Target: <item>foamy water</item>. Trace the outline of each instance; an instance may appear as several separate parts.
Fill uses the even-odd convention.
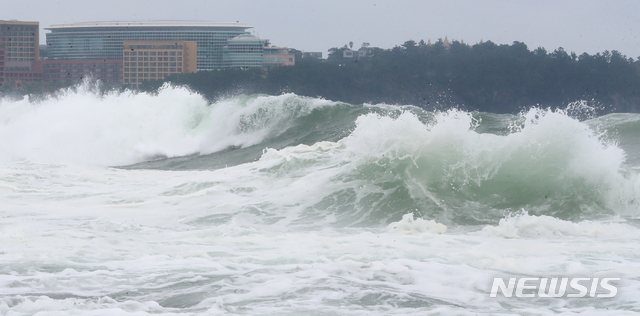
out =
[[[179,315],[431,315],[517,315],[576,314],[631,315],[640,311],[640,233],[638,217],[639,180],[631,147],[637,115],[609,116],[582,123],[561,111],[533,109],[519,116],[479,115],[462,111],[431,113],[411,107],[349,105],[288,94],[277,96],[242,96],[211,103],[183,88],[166,87],[156,95],[129,93],[100,96],[84,89],[40,102],[2,100],[0,109],[0,313],[8,315]],[[489,298],[493,277],[621,277],[615,298]],[[208,159],[226,167],[206,168]],[[138,163],[134,169],[113,167]],[[237,153],[257,157],[245,161]],[[483,116],[495,119],[488,123],[478,119]],[[486,134],[480,130],[507,131]]]

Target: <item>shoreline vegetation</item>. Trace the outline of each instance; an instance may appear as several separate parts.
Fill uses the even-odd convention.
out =
[[[410,41],[390,49],[371,47],[365,42],[359,50],[351,50],[352,44],[330,49],[327,60],[302,58],[302,52],[296,51],[296,65],[265,70],[257,68],[198,72],[171,76],[162,81],[147,81],[136,89],[153,93],[166,82],[186,86],[210,100],[216,100],[233,94],[278,94],[290,92],[303,96],[318,97],[354,104],[369,103],[409,104],[428,109],[442,109],[454,106],[468,110],[498,113],[515,113],[532,106],[549,107],[563,107],[572,102],[584,100],[602,114],[614,112],[640,112],[640,61],[629,58],[616,51],[607,51],[593,55],[569,53],[562,48],[549,52],[543,48],[531,50],[522,42],[498,45],[490,41],[472,45],[456,41],[440,40],[432,44]],[[26,85],[23,91],[11,91],[3,86],[1,95],[19,94],[36,96],[51,93],[70,84],[53,82],[41,83]],[[101,87],[105,90],[132,88],[125,86]],[[344,51],[352,51],[355,57],[344,58]]]

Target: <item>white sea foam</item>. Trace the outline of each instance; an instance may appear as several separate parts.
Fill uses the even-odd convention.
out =
[[[390,232],[404,234],[421,233],[425,232],[437,234],[442,234],[446,233],[447,229],[445,225],[438,223],[432,220],[425,220],[420,218],[414,219],[414,213],[410,213],[404,215],[401,221],[392,223],[388,225],[387,230]]]
[[[567,236],[582,236],[592,238],[617,238],[628,237],[639,234],[637,229],[631,226],[621,223],[612,222],[608,223],[589,221],[572,222],[544,215],[538,216],[530,215],[525,212],[518,214],[508,216],[500,220],[497,226],[488,226],[483,229],[482,233],[490,235],[508,238],[519,238],[523,237],[544,238],[561,238]]]

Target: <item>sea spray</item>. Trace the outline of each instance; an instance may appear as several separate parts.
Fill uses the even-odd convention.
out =
[[[231,147],[241,147],[253,145],[286,131],[288,126],[297,117],[307,115],[315,108],[334,104],[330,101],[298,97],[294,95],[238,97],[209,104],[203,97],[184,88],[166,85],[155,94],[140,93],[131,91],[98,93],[90,86],[84,85],[44,100],[29,102],[28,96],[18,102],[5,99],[0,104],[0,159],[4,161],[28,160],[36,162],[59,163],[79,163],[95,165],[125,165],[152,159],[211,153]]]

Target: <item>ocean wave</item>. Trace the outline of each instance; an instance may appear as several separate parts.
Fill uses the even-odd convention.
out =
[[[157,169],[198,168],[200,161],[208,170],[229,166],[254,170],[247,175],[268,183],[280,183],[282,193],[291,185],[302,187],[296,196],[287,197],[287,205],[268,199],[259,208],[277,217],[283,212],[294,212],[297,216],[286,220],[299,225],[378,226],[400,221],[406,213],[447,225],[451,223],[470,225],[494,223],[509,213],[523,209],[535,216],[545,215],[572,221],[616,215],[637,215],[640,201],[640,178],[637,171],[628,166],[628,155],[615,137],[611,136],[614,129],[633,132],[640,119],[630,116],[610,116],[581,121],[569,115],[572,110],[530,109],[518,115],[502,115],[455,110],[430,112],[411,106],[372,105],[352,105],[289,94],[277,96],[237,96],[209,104],[203,97],[185,88],[166,86],[155,94],[133,92],[98,94],[86,86],[37,102],[1,100],[0,109],[0,161],[9,162],[19,160],[51,164],[112,166],[138,163],[153,159],[176,157],[181,160],[158,159]]]
[[[475,128],[479,123],[471,113],[455,110],[437,113],[426,121],[407,111],[394,117],[374,113],[362,115],[356,120],[356,127],[350,135],[337,142],[324,142],[309,146],[303,145],[277,150],[267,150],[259,162],[269,166],[260,170],[273,173],[281,177],[302,177],[306,174],[324,172],[327,176],[325,182],[315,183],[325,188],[325,197],[311,207],[313,213],[324,212],[333,213],[351,224],[376,221],[383,222],[398,221],[403,214],[415,212],[424,218],[461,224],[477,224],[497,221],[507,213],[523,209],[534,215],[545,215],[568,220],[603,217],[619,214],[636,214],[638,209],[639,182],[637,173],[624,167],[625,152],[614,143],[609,143],[597,132],[586,124],[570,117],[562,111],[531,109],[514,121],[509,134],[476,133]]]
[[[291,94],[276,96],[240,96],[223,100],[210,104],[200,95],[194,93],[185,88],[166,85],[155,94],[140,93],[131,91],[98,94],[89,84],[61,92],[55,96],[32,102],[28,97],[18,101],[6,99],[0,101],[0,161],[28,160],[33,162],[79,164],[104,166],[125,165],[152,159],[212,153],[232,147],[244,147],[254,145],[284,132],[299,118],[308,115],[316,108],[336,104],[326,100],[301,97]]]

